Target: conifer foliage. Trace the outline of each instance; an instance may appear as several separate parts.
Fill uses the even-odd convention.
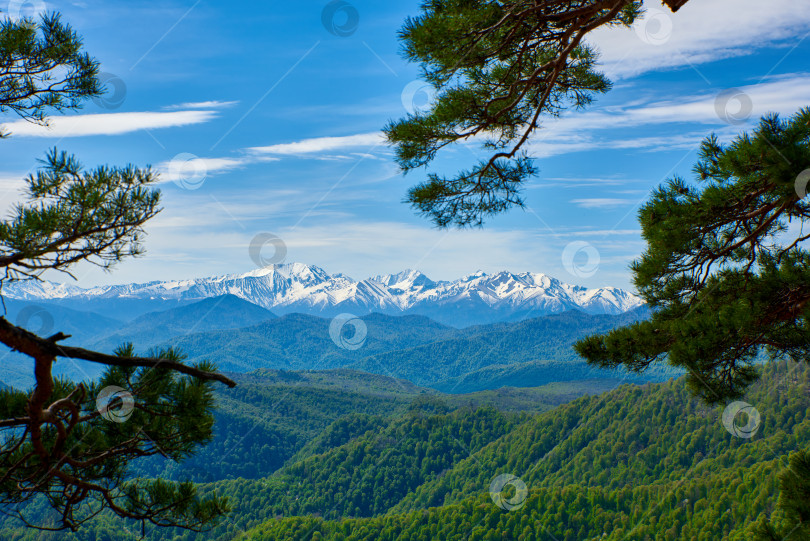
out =
[[[25,510],[30,502],[46,503],[53,511],[47,518],[40,514],[31,526],[47,529],[73,529],[106,509],[124,518],[201,530],[227,510],[225,499],[214,496],[199,497],[193,484],[129,478],[127,474],[131,460],[157,454],[175,460],[183,459],[212,437],[213,386],[217,381],[233,386],[233,382],[205,361],[194,366],[183,364],[181,354],[171,350],[156,351],[149,357],[137,357],[133,345],[124,345],[111,355],[60,344],[69,337],[60,332],[48,337],[38,336],[0,316],[0,343],[31,358],[36,383],[32,390],[5,388],[0,392],[0,505],[5,513],[15,514],[28,523]],[[27,177],[24,197],[0,223],[0,282],[39,279],[44,271],[70,273],[77,263],[92,263],[107,269],[124,258],[141,254],[142,225],[159,212],[160,195],[154,187],[158,177],[148,168],[102,166],[88,170],[74,157],[55,149],[47,154],[37,174]],[[102,95],[104,89],[98,79],[98,62],[82,51],[82,39],[53,13],[38,20],[4,18],[0,24],[0,109],[35,123],[48,124],[47,112],[77,110],[84,100]],[[55,362],[79,359],[108,366],[99,382],[75,383],[52,377]]]
[[[641,13],[641,2],[628,0],[431,0],[423,3],[421,16],[408,19],[400,32],[405,58],[421,65],[424,79],[435,89],[435,100],[425,111],[416,111],[399,120],[391,122],[383,129],[389,142],[395,147],[396,159],[405,173],[430,165],[441,150],[459,143],[481,142],[489,155],[468,169],[449,176],[430,171],[426,179],[410,189],[406,201],[439,226],[480,226],[485,218],[522,204],[520,185],[537,172],[532,159],[523,148],[544,119],[557,116],[566,109],[587,107],[596,94],[608,91],[612,83],[596,69],[598,51],[584,42],[589,33],[600,27],[631,25]],[[687,0],[668,0],[663,2],[676,12]]]
[[[810,290],[810,256],[805,242],[810,236],[801,226],[810,216],[810,204],[805,196],[810,163],[810,109],[804,109],[785,121],[774,114],[764,118],[752,133],[742,135],[724,146],[712,135],[703,142],[692,182],[676,177],[658,189],[638,213],[647,249],[632,266],[635,287],[654,312],[651,319],[580,341],[575,349],[588,360],[605,368],[621,365],[638,371],[663,359],[689,371],[688,380],[695,392],[711,404],[739,398],[757,374],[752,364],[763,347],[775,357],[787,356],[803,362],[810,351],[810,331],[808,325]]]
[[[810,353],[810,285],[810,235],[804,226],[810,215],[807,195],[810,173],[810,109],[804,109],[787,119],[772,114],[763,118],[755,130],[723,145],[712,135],[703,142],[692,182],[676,177],[658,189],[638,213],[647,249],[632,267],[635,286],[654,313],[648,320],[577,342],[575,351],[595,365],[607,368],[622,366],[639,372],[660,361],[688,370],[687,382],[694,393],[712,405],[740,398],[758,376],[754,363],[763,352],[804,362]],[[437,93],[430,107],[387,125],[385,132],[404,173],[431,165],[441,150],[457,143],[482,141],[490,156],[451,177],[428,171],[427,179],[410,189],[407,201],[439,227],[481,225],[484,218],[521,205],[520,185],[537,171],[523,147],[545,118],[557,116],[567,108],[583,108],[611,84],[597,69],[597,51],[582,41],[590,31],[605,26],[629,26],[641,15],[641,3],[624,0],[541,1],[432,0],[423,4],[421,16],[408,20],[400,33],[407,59],[421,64],[423,76]],[[784,479],[779,511],[805,528],[807,500],[800,499],[808,479],[804,455],[797,455]],[[674,13],[688,0],[663,1]],[[763,532],[784,537],[790,532],[763,526]]]

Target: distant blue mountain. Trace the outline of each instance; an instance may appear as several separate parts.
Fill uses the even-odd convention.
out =
[[[12,323],[44,337],[60,332],[71,336],[60,343],[69,345],[86,346],[99,336],[112,332],[124,325],[122,321],[91,312],[76,310],[48,302],[37,302],[5,298],[4,302],[5,308],[4,317]],[[27,388],[33,384],[33,362],[28,356],[13,352],[0,343],[0,380],[12,387]],[[100,365],[87,362],[68,359],[61,359],[54,365],[53,376],[64,377],[79,381],[96,378],[100,372]]]
[[[108,334],[92,342],[89,346],[101,351],[110,352],[125,342],[132,342],[141,351],[165,343],[170,343],[173,339],[194,333],[205,333],[211,331],[246,327],[277,318],[271,311],[244,300],[234,295],[226,294],[166,310],[147,313],[122,326],[114,332]]]
[[[91,339],[100,335],[116,330],[124,324],[122,320],[98,314],[94,312],[78,310],[49,302],[30,301],[5,298],[0,307],[0,312],[5,307],[4,317],[12,323],[27,329],[41,336],[48,336],[57,332],[62,332],[72,337],[62,343],[70,344],[85,344]]]
[[[130,341],[141,355],[155,348],[174,347],[187,356],[188,362],[211,360],[223,371],[246,373],[261,369],[290,370],[322,370],[345,368],[399,378],[447,392],[469,392],[509,386],[533,387],[557,381],[603,380],[660,381],[677,374],[670,370],[653,370],[641,375],[592,368],[575,354],[571,346],[579,339],[648,317],[649,310],[634,296],[612,288],[593,290],[564,284],[545,275],[475,274],[455,282],[437,283],[414,271],[357,282],[310,267],[292,264],[244,276],[84,290],[62,284],[32,283],[16,289],[19,298],[6,299],[9,319],[43,336],[61,331],[73,335],[66,343],[108,352]],[[372,311],[354,319],[364,332],[355,348],[334,334],[333,320],[326,314],[349,307]],[[18,388],[32,385],[32,362],[23,356],[0,350],[8,361],[0,363],[0,380]],[[120,319],[66,307],[64,302],[113,307],[133,301],[164,308],[127,320],[123,308]],[[54,374],[80,380],[96,378],[103,366],[61,358]],[[245,299],[258,297],[286,312],[300,306],[319,310],[318,315],[292,312],[281,316]],[[494,319],[499,320],[460,328],[460,323]],[[375,294],[388,300],[374,311]],[[237,294],[214,294],[232,287]],[[390,314],[393,305],[402,306],[397,314]],[[416,309],[431,315],[413,314]],[[339,333],[354,329],[350,324]],[[278,299],[299,299],[292,303]]]
[[[361,347],[351,350],[337,344],[330,333],[330,320],[302,314],[292,314],[246,328],[186,334],[161,345],[174,345],[188,355],[190,361],[212,360],[224,371],[247,372],[259,369],[303,370],[320,370],[346,368],[403,379],[447,392],[468,392],[509,386],[530,387],[557,381],[576,381],[586,379],[608,379],[639,383],[665,380],[679,374],[668,368],[656,368],[642,375],[591,367],[572,350],[573,343],[584,336],[602,332],[646,318],[650,312],[644,307],[619,315],[594,315],[573,311],[516,322],[481,325],[460,329],[442,325],[423,316],[392,316],[376,313],[358,318],[364,327],[365,337]]]
[[[244,327],[278,317],[271,312],[233,295],[223,295],[161,311],[148,313],[128,323],[91,312],[72,309],[56,303],[46,302],[37,303],[6,299],[6,319],[39,335],[46,337],[57,332],[63,332],[72,336],[60,343],[91,348],[110,353],[117,347],[126,342],[132,342],[140,352],[189,333]],[[33,384],[33,363],[29,357],[11,351],[0,343],[0,379],[9,385],[20,388],[27,388]],[[61,359],[54,365],[54,375],[77,380],[87,380],[97,378],[103,370],[103,365],[70,359]]]

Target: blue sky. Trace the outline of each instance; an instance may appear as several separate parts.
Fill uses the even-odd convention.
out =
[[[385,2],[350,0],[324,25],[325,1],[228,3],[209,0],[159,2],[50,2],[45,8],[59,11],[84,38],[87,51],[100,60],[112,93],[104,100],[52,121],[48,129],[4,118],[12,137],[1,143],[0,208],[4,213],[17,198],[22,179],[51,146],[77,154],[84,164],[150,164],[163,175],[164,211],[147,225],[146,256],[119,264],[110,275],[88,266],[78,270],[79,285],[174,279],[246,272],[257,267],[247,251],[252,239],[264,231],[279,236],[287,246],[286,262],[300,261],[359,279],[416,267],[435,279],[452,279],[480,270],[542,271],[574,284],[630,287],[629,263],[644,250],[635,214],[653,187],[674,174],[689,176],[701,138],[713,131],[726,140],[753,125],[760,115],[772,111],[789,114],[810,103],[810,6],[787,0],[693,0],[674,15],[650,1],[648,14],[635,28],[602,30],[592,39],[615,86],[587,109],[548,123],[529,144],[541,173],[525,187],[526,208],[490,220],[482,230],[439,231],[401,202],[409,186],[425,176],[420,170],[402,177],[378,133],[383,124],[429,102],[417,68],[401,59],[396,34],[406,16],[418,14],[417,1]],[[472,142],[447,151],[436,164],[439,171],[468,166],[481,150]],[[11,15],[42,8],[43,2],[9,2]]]

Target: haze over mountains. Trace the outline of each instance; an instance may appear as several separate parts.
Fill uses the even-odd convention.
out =
[[[329,317],[346,312],[358,315],[377,312],[393,315],[415,314],[426,316],[441,323],[458,327],[504,321],[514,321],[575,309],[591,314],[619,314],[639,307],[644,302],[632,293],[613,287],[591,289],[566,283],[542,273],[525,272],[516,274],[505,271],[490,275],[480,271],[453,281],[434,281],[419,271],[407,270],[397,274],[377,276],[358,281],[342,274],[329,274],[317,266],[297,263],[270,266],[245,273],[215,277],[94,287],[85,289],[72,285],[49,282],[19,282],[6,285],[2,293],[8,298],[31,301],[48,301],[79,309],[92,311],[113,317],[131,319],[150,311],[161,310],[207,298],[231,294],[278,314],[301,313]]]
[[[451,392],[470,392],[507,386],[528,387],[554,382],[605,378],[641,382],[666,380],[672,373],[655,371],[641,377],[593,368],[577,357],[571,348],[576,339],[645,318],[649,312],[638,297],[616,288],[589,289],[564,283],[541,273],[476,273],[454,281],[433,281],[416,270],[357,281],[340,274],[330,275],[318,267],[296,263],[273,266],[243,274],[209,278],[85,288],[67,284],[28,281],[8,284],[4,289],[8,319],[44,337],[60,331],[73,335],[63,343],[111,353],[123,343],[134,343],[137,352],[147,354],[151,348],[178,348],[192,362],[211,359],[222,371],[246,373],[261,369],[294,370],[350,369],[407,379],[417,384]],[[330,319],[340,313],[351,313],[360,319],[367,335],[357,349],[340,347],[331,335]],[[7,363],[0,372],[0,381],[22,388],[32,383],[28,360],[12,353],[19,362]],[[102,366],[68,360],[57,365],[56,374],[82,380],[97,377]]]

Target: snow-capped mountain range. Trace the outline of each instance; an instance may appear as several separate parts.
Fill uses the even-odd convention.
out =
[[[577,309],[593,314],[619,314],[643,305],[643,300],[626,291],[611,287],[593,289],[567,284],[545,274],[526,272],[516,274],[504,271],[493,274],[478,272],[453,281],[434,281],[419,271],[407,270],[397,274],[378,276],[358,281],[342,274],[329,274],[317,266],[297,263],[275,265],[241,274],[195,279],[93,287],[86,289],[68,284],[29,281],[6,284],[2,292],[5,297],[36,302],[55,302],[84,305],[91,309],[105,302],[140,301],[141,311],[159,309],[160,302],[173,301],[182,303],[231,294],[271,310],[277,314],[300,312],[329,317],[344,312],[360,315],[375,311],[390,314],[420,314],[454,326],[522,319]]]

